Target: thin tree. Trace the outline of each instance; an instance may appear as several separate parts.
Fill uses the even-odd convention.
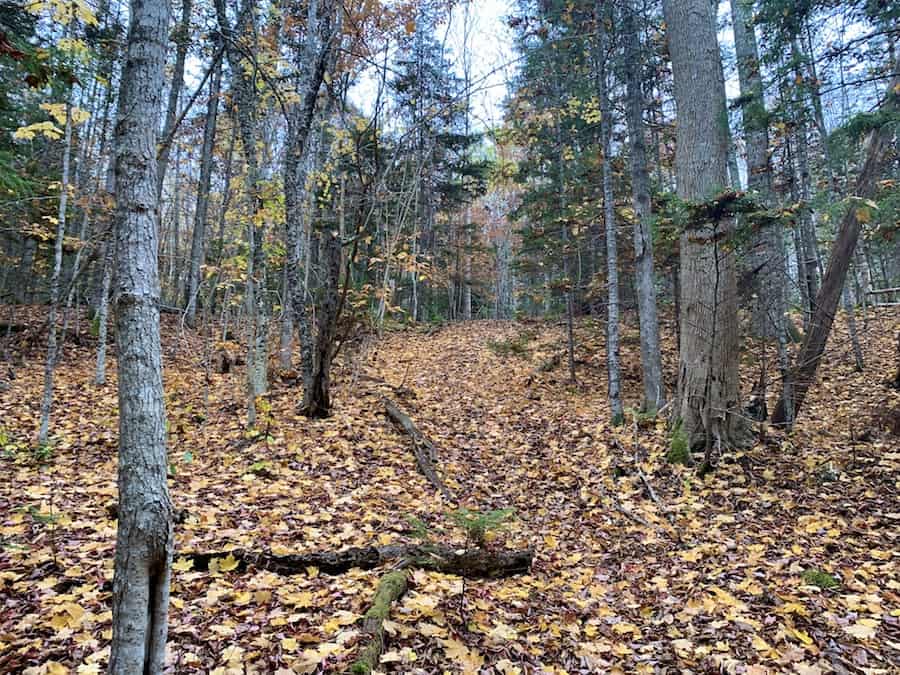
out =
[[[201,162],[196,205],[195,209],[189,270],[185,301],[185,319],[187,324],[191,326],[195,325],[201,276],[201,269],[204,261],[210,186],[213,166],[212,158],[217,124],[222,65],[221,57],[216,56],[209,92],[201,152]]]
[[[858,200],[871,199],[877,188],[877,181],[890,146],[894,131],[892,125],[882,119],[880,124],[870,132],[867,141],[866,158],[854,188],[849,207],[843,218],[833,247],[825,276],[814,302],[814,312],[800,351],[797,356],[794,365],[785,381],[785,387],[789,388],[789,404],[785,406],[785,396],[780,400],[773,416],[773,424],[790,427],[799,414],[807,392],[815,378],[818,366],[824,352],[861,230],[862,223],[858,215]],[[888,87],[885,101],[881,109],[882,115],[888,118],[900,108],[900,77],[895,63],[895,73]],[[788,411],[793,411],[793,417],[789,416]]]
[[[44,374],[44,382],[38,440],[38,444],[42,446],[48,442],[50,419],[53,400],[54,376],[58,350],[57,339],[57,312],[59,303],[60,285],[63,257],[63,242],[66,230],[66,221],[72,141],[73,120],[72,115],[72,86],[67,91],[65,106],[65,126],[59,203],[54,244],[54,255],[50,283],[50,294],[48,328],[48,343]]]
[[[597,87],[601,116],[601,147],[603,164],[602,181],[607,270],[607,308],[606,345],[608,392],[612,425],[618,425],[625,421],[621,393],[619,321],[619,290],[617,237],[611,156],[612,136],[612,108],[609,92],[610,35],[609,30],[612,19],[608,3],[597,0],[595,7],[595,20],[597,24]]]
[[[163,672],[166,640],[171,563],[173,548],[172,508],[167,485],[166,431],[159,326],[158,215],[156,148],[167,41],[169,7],[166,0],[132,0],[127,53],[121,80],[121,110],[115,131],[116,325],[119,412],[118,521],[112,607],[113,627],[109,672],[118,675]]]
[[[635,284],[639,319],[643,392],[642,411],[653,413],[665,406],[666,396],[662,373],[659,327],[656,298],[652,232],[652,209],[648,163],[643,118],[645,103],[640,74],[642,59],[642,50],[636,25],[637,3],[629,0],[622,14],[622,31],[625,44],[624,67],[626,90],[626,113],[631,159],[632,197],[635,214],[634,229]]]

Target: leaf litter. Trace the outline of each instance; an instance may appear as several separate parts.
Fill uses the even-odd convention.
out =
[[[491,582],[417,570],[410,572],[410,591],[392,607],[380,669],[386,673],[804,673],[890,673],[900,665],[900,505],[897,498],[900,439],[879,423],[886,411],[900,409],[900,394],[880,384],[894,372],[898,312],[879,309],[865,338],[867,372],[854,373],[843,323],[837,326],[804,415],[790,436],[768,433],[763,444],[724,459],[714,473],[699,478],[696,469],[666,463],[669,440],[665,422],[631,416],[624,427],[608,426],[602,327],[586,320],[578,325],[578,385],[569,383],[557,356],[564,343],[559,325],[482,322],[392,333],[363,345],[337,369],[334,416],[310,421],[296,411],[297,391],[275,376],[256,432],[243,429],[243,372],[212,376],[204,386],[202,337],[184,332],[168,316],[163,329],[172,499],[184,516],[177,525],[167,664],[169,672],[280,673],[342,672],[352,662],[361,639],[360,626],[383,570],[281,576],[265,570],[241,570],[227,554],[200,572],[178,551],[249,549],[285,553],[416,542],[416,522],[437,542],[465,546],[466,535],[450,512],[514,510],[514,517],[488,536],[488,546],[536,549],[532,573]],[[41,353],[28,354],[0,398],[0,450],[6,479],[0,497],[0,672],[97,673],[106,667],[111,636],[110,587],[115,534],[116,388],[114,365],[105,387],[89,386],[94,347],[89,341],[68,345],[59,367],[52,448],[39,453],[28,445],[39,414]],[[380,396],[400,394],[406,410],[437,447],[436,465],[458,503],[448,503],[418,472],[406,438],[385,418]],[[625,394],[640,391],[637,328],[628,325],[622,334]],[[761,362],[759,345],[750,344],[742,355],[746,392],[751,389]],[[663,350],[666,372],[675,373],[678,357],[670,335]],[[528,342],[528,348],[502,354],[490,346],[506,341]]]

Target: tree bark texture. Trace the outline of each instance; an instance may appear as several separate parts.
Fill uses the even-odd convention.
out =
[[[635,217],[633,237],[635,264],[635,282],[639,319],[643,392],[642,410],[649,412],[658,410],[665,405],[666,396],[662,373],[661,355],[656,297],[652,234],[652,210],[649,172],[643,122],[644,98],[640,82],[641,48],[635,18],[639,11],[637,3],[632,1],[625,7],[622,22],[623,37],[625,42],[626,117],[631,155],[632,194]]]
[[[753,0],[730,0],[740,89],[743,127],[746,153],[749,190],[757,193],[766,206],[771,206],[772,194],[772,177],[769,153],[768,117],[764,102],[757,43],[753,21]],[[782,332],[786,308],[785,291],[785,251],[781,228],[775,224],[766,224],[754,231],[750,244],[750,266],[758,271],[755,275],[755,298],[752,304],[752,326],[755,336],[772,337]]]
[[[678,400],[676,411],[692,447],[705,447],[709,455],[713,447],[744,445],[747,429],[740,415],[740,390],[738,374],[739,340],[735,262],[729,239],[733,229],[732,218],[688,223],[680,239],[681,301]],[[705,202],[728,185],[727,166],[728,128],[714,9],[708,0],[667,0],[663,3],[668,32],[669,51],[672,59],[677,111],[676,167],[679,198],[695,202]]]
[[[164,667],[171,560],[173,547],[172,508],[167,486],[166,434],[159,325],[158,226],[157,166],[156,161],[157,125],[160,109],[170,7],[165,0],[132,0],[127,53],[120,94],[122,105],[115,132],[116,255],[116,324],[119,400],[119,457],[118,470],[119,512],[113,592],[113,632],[109,673],[126,675],[161,673]]]
[[[619,302],[619,288],[617,238],[611,157],[612,133],[613,120],[607,80],[609,71],[610,52],[608,23],[613,23],[608,3],[597,0],[595,7],[595,19],[597,23],[597,85],[601,114],[601,140],[603,159],[602,188],[603,195],[607,272],[607,305],[606,350],[608,393],[612,425],[618,425],[625,421],[621,393]]]

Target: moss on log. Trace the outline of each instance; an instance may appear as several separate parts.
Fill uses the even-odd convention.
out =
[[[368,675],[377,668],[385,646],[384,629],[384,621],[388,618],[392,604],[406,592],[407,586],[407,573],[403,571],[393,571],[382,576],[371,607],[364,616],[363,633],[367,636],[368,640],[361,649],[358,657],[347,671],[353,675]]]

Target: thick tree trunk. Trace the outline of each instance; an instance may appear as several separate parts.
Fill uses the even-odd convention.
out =
[[[739,335],[735,262],[727,241],[733,230],[732,219],[690,222],[681,237],[681,326],[677,414],[692,447],[705,447],[708,461],[719,447],[745,445],[748,439],[748,429],[741,415],[738,369]],[[725,100],[714,10],[708,0],[665,0],[663,4],[668,31],[669,50],[672,60],[678,118],[676,164],[679,198],[704,203],[728,185],[727,169],[728,127],[722,116]]]
[[[311,223],[304,222],[303,214],[307,199],[306,181],[318,151],[318,135],[310,136],[316,115],[319,92],[327,71],[334,66],[334,4],[329,0],[315,0],[307,6],[307,39],[302,51],[298,54],[296,84],[300,99],[289,111],[287,148],[283,170],[286,217],[287,260],[286,265],[287,286],[293,323],[298,331],[303,387],[302,409],[311,417],[330,415],[330,372],[332,343],[323,351],[320,343],[323,338],[321,331],[323,316],[318,315],[320,332],[314,336],[312,322],[307,307],[308,285],[311,254],[309,236],[303,246],[304,229],[311,232]],[[328,256],[326,276],[331,279],[331,262],[336,266],[336,275],[340,273],[340,242],[336,241],[336,262]],[[301,257],[306,252],[306,267],[301,279]],[[337,286],[332,297],[326,289],[326,298],[333,297],[335,310],[337,306]],[[328,118],[330,103],[325,108],[323,116]]]
[[[632,1],[625,8],[622,22],[625,45],[625,67],[627,120],[631,158],[632,195],[635,214],[634,229],[635,284],[638,306],[640,334],[643,393],[642,409],[646,412],[654,412],[665,406],[666,396],[662,373],[659,327],[656,298],[652,234],[652,210],[649,173],[643,122],[644,100],[640,78],[640,65],[642,61],[642,53],[635,18],[638,11],[637,3]]]
[[[852,201],[841,223],[822,284],[814,303],[814,312],[802,346],[791,371],[785,381],[785,386],[790,388],[790,406],[781,400],[773,416],[773,424],[790,426],[799,414],[807,392],[814,380],[819,363],[824,352],[861,229],[861,224],[857,217],[856,200]],[[877,180],[891,141],[893,130],[887,123],[871,133],[868,142],[865,162],[856,183],[853,196],[858,199],[870,199],[875,192]],[[883,110],[892,111],[898,108],[900,77],[895,75],[890,84]],[[787,414],[788,409],[793,411],[793,418]]]
[[[313,366],[310,387],[304,391],[302,410],[307,417],[316,418],[328,417],[331,413],[331,367],[336,343],[338,311],[340,302],[341,240],[333,233],[327,231],[322,233],[324,248],[322,298],[317,317],[317,330],[312,362]]]
[[[212,155],[216,132],[222,66],[221,59],[217,58],[211,80],[201,152],[201,161],[190,258],[190,264],[185,302],[186,311],[185,316],[186,322],[191,326],[195,325],[201,278],[201,271],[205,258],[205,246],[210,186],[213,166]]]
[[[115,172],[117,260],[116,325],[119,399],[119,454],[118,471],[119,511],[113,591],[113,628],[109,672],[118,675],[161,673],[164,667],[171,559],[173,547],[172,508],[167,486],[166,434],[159,327],[158,208],[156,165],[157,128],[166,51],[169,10],[166,0],[134,0],[132,4],[126,63],[122,75],[121,112],[116,125],[116,155]]]

